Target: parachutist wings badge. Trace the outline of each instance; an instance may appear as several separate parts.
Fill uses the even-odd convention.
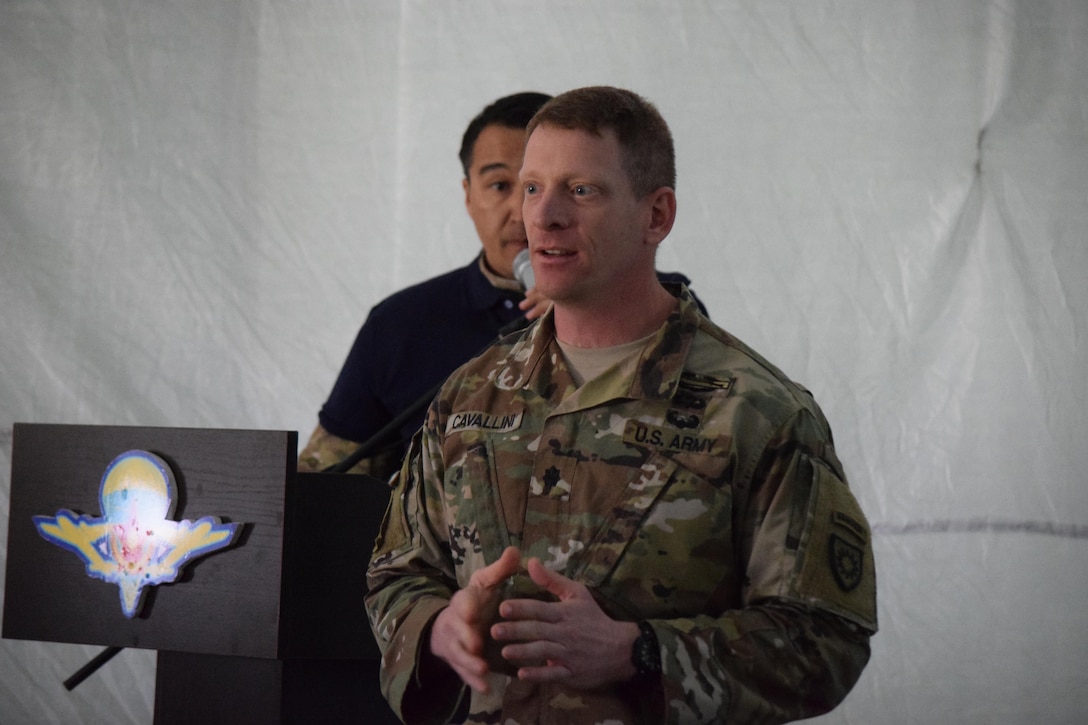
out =
[[[175,581],[184,565],[190,561],[230,545],[241,525],[236,523],[221,523],[217,517],[207,516],[194,521],[172,521],[177,491],[172,469],[163,459],[147,451],[134,450],[123,453],[112,461],[104,473],[100,487],[101,517],[78,515],[68,510],[59,510],[55,516],[36,516],[32,518],[42,538],[77,554],[85,563],[88,575],[119,586],[122,611],[130,619],[138,613],[146,587]]]

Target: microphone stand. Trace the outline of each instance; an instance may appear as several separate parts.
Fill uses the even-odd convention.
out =
[[[430,403],[443,385],[444,379],[393,419],[341,461],[319,471],[323,473],[345,473],[361,460],[372,454],[378,448],[391,442],[391,434],[396,433],[403,424],[411,419]],[[63,683],[66,690],[71,691],[94,673],[124,648],[119,646],[111,646],[104,649]],[[525,327],[531,322],[523,315],[500,327],[496,340]],[[482,354],[494,341],[480,350]]]
[[[71,691],[112,658],[121,651],[122,647],[116,646],[111,646],[104,649],[74,674],[63,682],[64,689]]]

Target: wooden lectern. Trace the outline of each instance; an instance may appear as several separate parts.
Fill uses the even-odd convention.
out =
[[[384,481],[354,474],[296,474],[297,432],[23,424],[16,423],[13,440],[8,554],[2,635],[11,638],[158,650],[154,723],[275,723],[396,722],[377,687],[378,654],[363,606],[366,568],[390,491]],[[176,582],[148,588],[140,614],[130,619],[123,615],[117,586],[89,576],[81,558],[39,536],[31,517],[66,510],[100,516],[99,486],[104,472],[115,457],[128,450],[148,450],[171,464],[177,484],[176,520],[213,516],[244,525],[230,547],[190,562]]]

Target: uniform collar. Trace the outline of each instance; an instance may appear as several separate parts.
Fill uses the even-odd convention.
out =
[[[520,387],[553,401],[564,408],[583,408],[620,398],[668,401],[673,397],[701,319],[701,314],[689,290],[681,283],[665,283],[666,289],[677,298],[677,303],[636,364],[633,375],[605,375],[575,391],[574,384],[555,337],[553,311],[549,311],[527,330],[511,349],[505,365],[496,371],[496,383],[506,389]]]

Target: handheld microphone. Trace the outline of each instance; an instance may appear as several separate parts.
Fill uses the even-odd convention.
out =
[[[516,279],[525,291],[527,291],[535,286],[535,277],[531,262],[531,253],[527,248],[518,253],[513,262],[513,273]]]

